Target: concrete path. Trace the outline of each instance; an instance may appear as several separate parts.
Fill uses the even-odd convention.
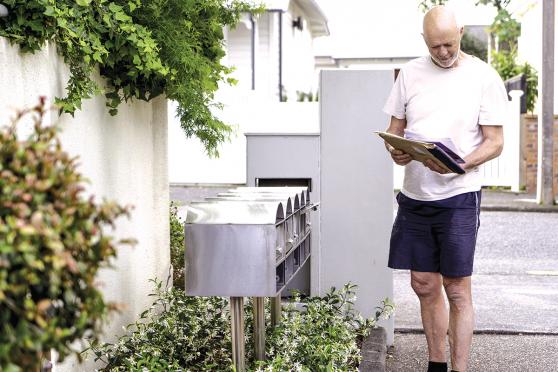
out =
[[[558,370],[558,336],[522,335],[474,335],[469,371],[476,372],[553,372]],[[427,370],[427,349],[423,334],[404,334],[396,333],[395,340],[395,347],[388,351],[388,355],[386,363],[386,371],[395,372],[414,372]]]

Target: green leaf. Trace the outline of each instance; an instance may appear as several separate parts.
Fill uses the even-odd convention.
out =
[[[78,5],[86,7],[87,6],[89,6],[92,0],[75,0]]]

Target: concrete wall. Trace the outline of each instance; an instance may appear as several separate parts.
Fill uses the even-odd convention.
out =
[[[348,282],[359,285],[356,307],[364,316],[371,316],[384,298],[388,297],[393,300],[393,277],[391,269],[387,268],[390,235],[393,219],[393,168],[391,159],[386,152],[382,141],[374,134],[373,130],[385,130],[389,117],[381,111],[393,84],[393,71],[367,71],[333,70],[322,72],[320,88],[321,94],[321,141],[320,145],[321,209],[320,243],[321,247],[321,287],[323,291],[333,286],[339,288]],[[389,344],[393,343],[394,322],[392,318],[384,324],[387,331]]]
[[[169,272],[169,223],[168,210],[169,196],[167,166],[167,106],[165,98],[158,98],[149,103],[135,102],[122,105],[117,116],[113,117],[107,113],[103,96],[83,101],[83,109],[72,117],[68,115],[59,117],[64,129],[61,137],[64,148],[71,154],[80,156],[80,170],[91,182],[86,191],[95,195],[98,201],[104,198],[135,206],[130,220],[119,220],[114,235],[118,238],[132,237],[138,240],[137,247],[120,249],[113,269],[103,271],[98,278],[107,300],[123,304],[127,307],[121,314],[113,316],[110,322],[105,328],[106,340],[114,340],[114,335],[122,333],[122,326],[131,323],[153,300],[147,296],[153,289],[148,280],[155,277],[165,280]],[[13,113],[13,109],[36,104],[39,95],[44,95],[52,100],[63,93],[68,74],[68,70],[52,45],[33,55],[23,55],[4,38],[0,38],[0,123],[4,125]],[[60,371],[93,370],[93,363],[78,367],[71,360],[55,368]],[[57,115],[53,113],[51,117],[55,121]],[[102,82],[98,75],[95,80]]]

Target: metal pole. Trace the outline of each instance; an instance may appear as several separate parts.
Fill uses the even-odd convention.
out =
[[[279,292],[277,296],[271,298],[271,322],[273,327],[277,326],[280,322],[281,318],[281,293]]]
[[[520,173],[521,175],[521,165],[520,154],[521,150],[520,145],[521,129],[520,131],[521,113],[521,98],[524,92],[520,90],[511,90],[509,95],[512,99],[510,106],[513,113],[512,118],[509,123],[511,127],[509,131],[510,135],[505,134],[505,138],[507,149],[505,147],[503,151],[510,154],[510,160],[511,166],[510,170],[511,184],[511,190],[514,192],[519,192],[521,184]],[[506,132],[507,125],[503,130]]]
[[[278,70],[279,68],[278,75],[279,75],[278,79],[279,97],[279,101],[282,102],[283,100],[283,14],[281,10],[278,14],[278,23],[279,43]]]
[[[251,71],[252,75],[251,78],[252,80],[251,85],[251,89],[255,91],[256,79],[256,34],[257,30],[256,27],[256,22],[253,14],[250,14],[250,20],[252,29],[251,30]]]
[[[543,0],[542,41],[542,77],[541,81],[542,101],[542,114],[539,118],[539,144],[543,148],[538,152],[541,156],[539,159],[540,182],[537,188],[537,200],[540,204],[547,205],[554,205],[555,197],[553,182],[554,175],[553,162],[553,142],[554,112],[554,34],[555,4],[554,0]]]
[[[253,297],[254,326],[255,355],[256,360],[262,361],[265,360],[265,316],[264,297]]]
[[[233,362],[237,372],[244,372],[245,370],[244,326],[243,301],[243,297],[230,297],[231,323],[232,342]]]

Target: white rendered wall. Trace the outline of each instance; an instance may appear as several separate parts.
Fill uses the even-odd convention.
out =
[[[321,289],[326,290],[333,286],[339,288],[349,282],[359,285],[356,307],[364,316],[371,316],[384,298],[388,297],[393,300],[393,271],[387,267],[389,244],[393,219],[393,167],[391,159],[386,152],[383,143],[372,131],[385,130],[388,117],[381,111],[393,84],[393,71],[332,70],[322,72],[320,88],[322,95],[320,103],[321,111],[320,173],[321,194],[320,259]],[[394,322],[392,318],[384,323],[388,336],[388,345],[393,343]]]
[[[167,106],[165,98],[158,98],[149,103],[137,102],[121,105],[117,116],[110,116],[105,107],[104,97],[100,96],[83,102],[82,110],[76,113],[74,118],[65,114],[59,119],[63,126],[62,141],[64,149],[71,154],[80,156],[79,169],[90,181],[86,192],[95,195],[98,202],[105,198],[121,203],[134,205],[130,220],[120,219],[114,234],[116,238],[134,237],[139,243],[133,248],[124,247],[118,251],[118,257],[114,262],[114,269],[107,269],[100,273],[98,279],[107,300],[126,305],[121,314],[113,316],[105,329],[106,340],[114,340],[114,335],[123,333],[122,327],[134,321],[139,313],[147,308],[153,299],[147,296],[152,290],[151,277],[166,280],[169,273],[169,196],[167,168]],[[41,94],[52,100],[62,94],[68,74],[68,70],[52,45],[33,55],[19,53],[17,47],[11,47],[6,39],[0,37],[0,124],[6,124],[14,109],[36,104]],[[56,371],[94,371],[93,362],[80,366],[70,360],[56,367]],[[56,113],[51,116],[56,120]]]

